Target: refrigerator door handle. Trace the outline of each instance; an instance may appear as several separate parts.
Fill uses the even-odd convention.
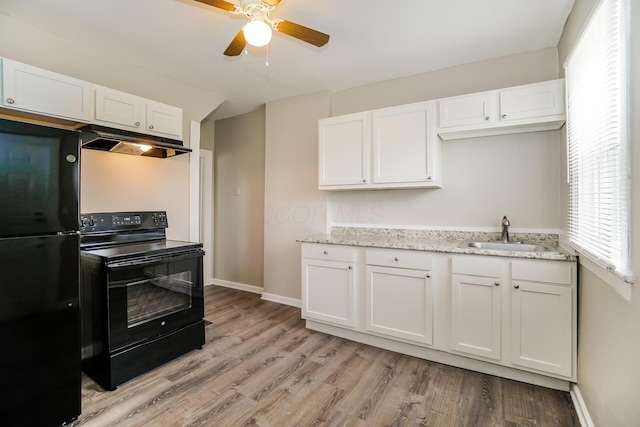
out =
[[[62,231],[55,233],[59,236],[79,235],[82,233],[78,230],[73,230],[75,231]]]

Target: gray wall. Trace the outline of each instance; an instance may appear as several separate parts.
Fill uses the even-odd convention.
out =
[[[640,320],[640,291],[634,288],[630,302],[623,298],[606,283],[585,267],[579,269],[579,321],[578,388],[584,399],[589,413],[596,426],[637,426],[640,422]],[[631,267],[638,281],[640,277],[640,191],[640,143],[640,121],[637,113],[640,109],[640,85],[637,78],[640,73],[640,4],[634,0],[627,2],[631,5],[630,40],[630,68],[631,84],[629,102],[631,110],[630,121],[631,154],[632,180],[632,207],[631,238],[632,252]],[[567,57],[596,0],[576,0],[558,48],[561,65]],[[566,188],[562,191],[566,200]]]
[[[214,181],[214,250],[213,276],[217,279],[261,287],[263,283],[263,256],[264,226],[263,217],[265,166],[265,108],[253,112],[215,122]]]
[[[560,131],[554,131],[443,142],[444,184],[442,189],[330,192],[317,191],[317,119],[329,116],[509,86],[558,78],[558,60],[556,48],[542,50],[364,86],[333,93],[325,92],[268,103],[266,120],[265,253],[264,288],[266,292],[294,299],[300,298],[300,248],[294,239],[307,235],[324,233],[327,222],[366,223],[420,226],[460,226],[498,229],[502,215],[509,215],[514,228],[535,229],[558,229],[560,225],[560,162],[561,154]]]
[[[317,120],[329,116],[331,96],[330,91],[310,94],[267,103],[266,128],[265,194],[264,291],[269,294],[290,298],[300,298],[300,257],[299,246],[295,240],[302,235],[319,234],[324,233],[326,218],[326,194],[317,190]]]

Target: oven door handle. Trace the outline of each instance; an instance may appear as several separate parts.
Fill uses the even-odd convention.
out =
[[[170,254],[166,254],[151,256],[140,257],[111,262],[106,263],[106,267],[109,269],[114,269],[126,267],[138,267],[166,262],[166,261],[175,262],[191,258],[201,257],[204,256],[204,251],[200,249],[183,252],[174,252]]]

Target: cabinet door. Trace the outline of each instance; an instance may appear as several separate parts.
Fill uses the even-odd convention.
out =
[[[429,345],[433,344],[433,285],[430,272],[421,270],[413,270],[375,266],[367,266],[366,297],[366,328],[370,331]]]
[[[439,127],[448,127],[490,123],[498,120],[498,102],[497,93],[493,92],[488,92],[471,95],[468,95],[450,98],[439,101]]]
[[[565,115],[564,83],[562,79],[536,84],[528,85],[500,91],[500,107],[501,121],[506,121],[541,117],[553,115]]]
[[[512,363],[519,365],[569,377],[572,375],[572,291],[571,287],[564,285],[541,284],[519,280],[513,280],[512,305]]]
[[[106,125],[121,127],[140,132],[145,130],[144,122],[145,116],[145,99],[130,94],[99,86],[97,86],[95,92],[96,98],[95,115],[96,123],[102,123]]]
[[[146,126],[147,132],[176,139],[182,140],[182,109],[172,106],[152,101],[146,101]]]
[[[435,106],[433,102],[377,110],[373,112],[373,183],[409,183],[413,182],[424,183],[434,180],[434,142],[437,137],[435,130]]]
[[[452,350],[497,360],[501,359],[501,298],[500,281],[496,278],[452,274]]]
[[[340,326],[355,327],[355,285],[353,264],[344,262],[302,258],[302,318],[320,321]]]
[[[91,119],[91,109],[93,96],[91,84],[87,82],[3,58],[2,63],[2,78],[3,88],[2,107],[32,112],[48,116],[56,117],[88,123]]]
[[[319,187],[343,185],[365,185],[369,182],[370,168],[369,164],[370,140],[369,113],[358,113],[319,120],[318,134],[319,162]]]

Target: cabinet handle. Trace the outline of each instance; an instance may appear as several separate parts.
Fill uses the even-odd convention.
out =
[[[155,129],[154,128],[154,126],[153,125],[149,125],[148,129],[149,128],[151,130]]]
[[[495,282],[494,283],[495,286],[500,286],[500,282],[497,281]]]
[[[348,269],[351,270],[352,268],[351,264],[350,266],[349,264]]]
[[[514,284],[514,288],[517,289],[519,289],[520,286],[518,284]]]
[[[490,120],[490,116],[486,116],[485,119],[485,121],[489,121]]]
[[[362,179],[362,182],[365,183],[367,182],[367,179]]]
[[[507,114],[504,114],[500,117],[504,119],[507,118]]]
[[[397,261],[395,262],[399,261],[399,258],[398,257],[394,257],[394,261]]]
[[[431,176],[427,176],[427,180],[430,181],[432,181],[432,177]]]
[[[427,274],[426,277],[427,278],[431,278],[431,274]]]
[[[14,104],[15,102],[16,101],[12,98],[7,98],[7,100],[6,100],[8,104]]]
[[[133,124],[137,127],[140,126],[140,122],[136,121],[138,122],[136,122]]]
[[[328,251],[324,250],[326,251],[323,251],[323,254],[326,255],[328,254]]]

